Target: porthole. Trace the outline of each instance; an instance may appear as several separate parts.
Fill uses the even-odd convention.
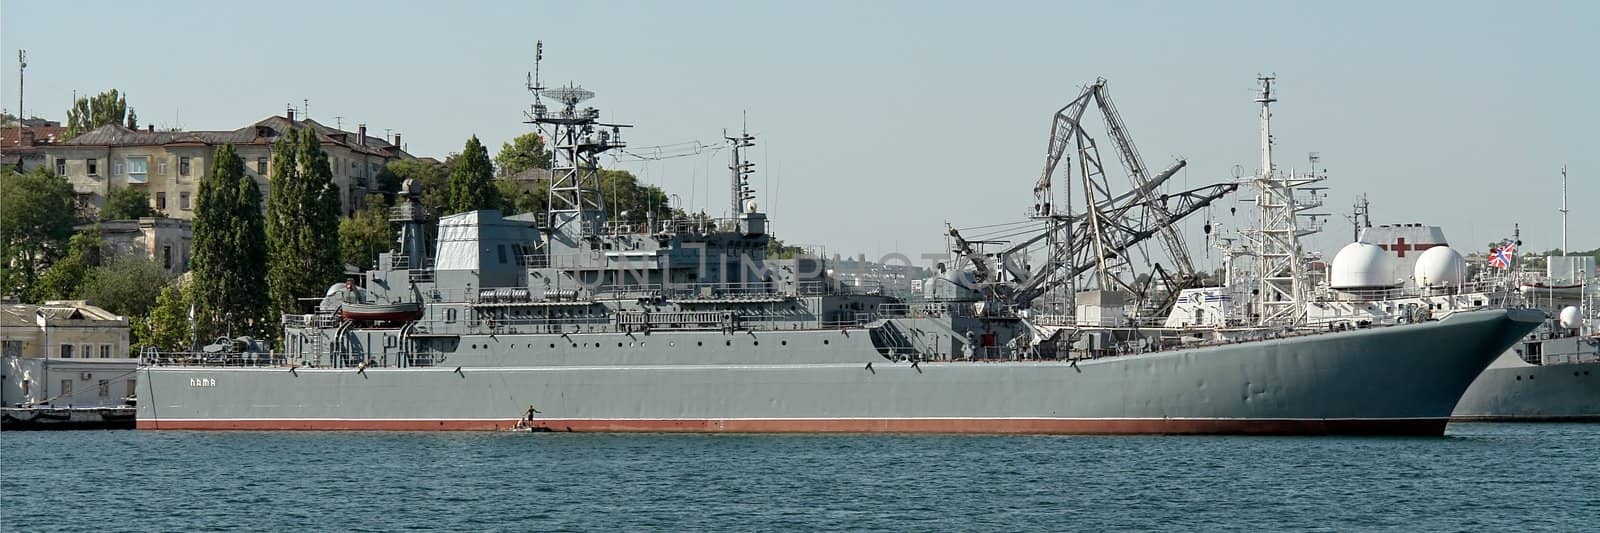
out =
[[[552,342],[550,345],[549,343],[549,348],[554,349],[555,347],[555,346]]]
[[[620,348],[623,347],[623,343],[622,342],[618,342],[616,346]]]
[[[703,341],[697,341],[697,346],[703,346]]]
[[[753,341],[753,346],[759,346],[759,341]]]
[[[788,341],[784,340],[780,342],[781,347],[782,346],[786,346]]]
[[[828,345],[829,344],[829,340],[825,339],[824,338],[823,343],[824,345]]]
[[[675,341],[669,341],[669,347],[675,347]]]
[[[727,341],[725,341],[726,346],[730,346],[731,348],[731,340]]]

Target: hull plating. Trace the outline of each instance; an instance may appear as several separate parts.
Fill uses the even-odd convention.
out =
[[[161,429],[504,430],[532,410],[532,427],[560,431],[1057,433],[1356,434],[1441,434],[1448,416],[1467,387],[1490,361],[1536,325],[1542,316],[1510,310],[1456,314],[1440,322],[1091,360],[1077,362],[959,362],[889,363],[862,341],[836,342],[824,350],[819,339],[864,338],[827,330],[762,334],[782,341],[742,350],[724,343],[746,337],[708,332],[658,333],[650,336],[653,351],[636,351],[623,363],[583,365],[572,353],[513,350],[495,355],[501,366],[469,367],[330,369],[142,367],[139,428]],[[615,334],[575,335],[597,362],[613,360],[605,347],[624,338]],[[526,346],[550,336],[462,337],[465,345]],[[721,349],[713,364],[682,363],[704,345]]]

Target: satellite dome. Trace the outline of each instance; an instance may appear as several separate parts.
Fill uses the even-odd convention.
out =
[[[1578,308],[1574,306],[1566,306],[1559,313],[1559,323],[1562,328],[1571,329],[1578,329],[1581,325],[1581,316]]]
[[[1331,287],[1335,289],[1358,289],[1387,288],[1393,286],[1394,269],[1393,260],[1382,248],[1372,244],[1357,242],[1345,246],[1336,255],[1331,266]]]
[[[404,179],[400,189],[400,194],[406,196],[421,197],[421,187],[420,182],[413,178]]]
[[[1413,270],[1413,278],[1419,286],[1432,287],[1444,287],[1458,285],[1464,280],[1464,259],[1458,252],[1447,246],[1436,246],[1426,250],[1418,257]]]
[[[755,199],[751,199],[746,201],[746,213],[754,213],[758,212],[758,205]]]

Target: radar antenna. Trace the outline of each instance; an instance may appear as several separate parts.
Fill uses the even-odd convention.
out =
[[[552,88],[544,87],[537,73],[542,57],[542,40],[536,43],[535,72],[529,75],[527,89],[535,96],[528,122],[536,126],[553,152],[549,190],[548,216],[543,229],[550,234],[574,241],[582,239],[597,247],[607,218],[606,210],[600,187],[598,158],[601,153],[626,146],[622,140],[621,129],[631,125],[600,123],[600,111],[593,107],[578,108],[578,104],[594,98],[595,93],[575,84]],[[552,114],[540,99],[549,99],[560,104],[560,109]]]

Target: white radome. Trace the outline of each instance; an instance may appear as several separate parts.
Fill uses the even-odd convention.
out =
[[[1335,289],[1363,289],[1392,287],[1394,283],[1394,260],[1381,248],[1372,244],[1356,242],[1345,246],[1337,253],[1331,266],[1331,287]]]
[[[1445,287],[1459,285],[1464,280],[1465,263],[1464,259],[1460,253],[1447,246],[1436,246],[1425,251],[1419,256],[1413,269],[1413,278],[1419,286],[1434,287]]]
[[[1574,306],[1566,306],[1559,313],[1559,323],[1562,328],[1571,329],[1578,329],[1581,325],[1581,316],[1578,308]]]

